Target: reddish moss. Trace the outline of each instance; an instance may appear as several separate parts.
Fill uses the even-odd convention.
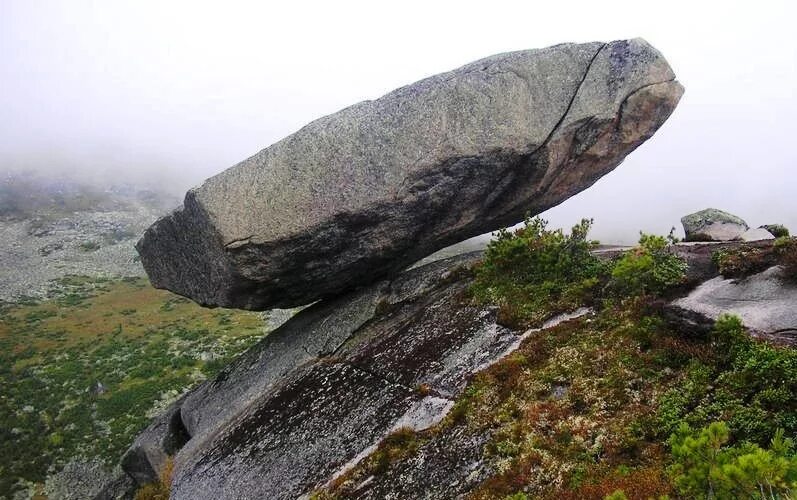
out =
[[[776,264],[777,256],[772,246],[760,247],[744,247],[740,247],[717,251],[712,255],[712,259],[717,266],[723,277],[728,278],[741,278],[764,271],[766,269]]]
[[[159,481],[155,483],[151,483],[144,485],[136,491],[134,500],[168,500],[170,496],[171,487],[174,465],[173,457],[168,457],[159,474]]]
[[[643,499],[658,498],[663,495],[672,494],[672,489],[664,471],[663,463],[632,470],[615,470],[605,476],[594,481],[586,481],[574,490],[567,490],[561,491],[549,497],[559,500],[602,500],[607,496],[618,490],[622,490],[629,499]]]
[[[484,481],[478,488],[469,495],[469,498],[473,500],[489,500],[506,497],[516,492],[521,491],[533,480],[532,470],[538,467],[542,464],[542,458],[537,453],[531,453],[515,461],[510,469],[502,473],[493,476]]]

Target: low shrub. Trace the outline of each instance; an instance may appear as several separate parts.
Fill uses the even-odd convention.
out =
[[[699,427],[716,420],[723,420],[739,439],[763,445],[781,427],[790,435],[797,433],[797,351],[751,340],[738,317],[726,315],[718,319],[708,340],[713,352],[711,359],[701,360],[693,359],[687,367],[684,378],[678,386],[661,395],[656,421],[659,434],[671,433],[683,423]]]
[[[763,271],[770,267],[776,263],[776,256],[772,247],[742,247],[719,250],[712,254],[712,260],[717,267],[721,275],[726,278],[743,278]]]
[[[789,230],[784,226],[780,224],[770,224],[762,226],[762,227],[771,233],[775,238],[786,237],[790,236]]]
[[[582,485],[575,490],[563,491],[559,499],[564,500],[576,500],[588,498],[602,498],[606,500],[649,499],[661,498],[672,490],[665,472],[658,467],[642,467],[626,471],[622,470],[615,471],[600,481],[593,483],[589,482]]]
[[[388,470],[391,464],[412,453],[416,450],[419,445],[416,433],[410,428],[403,427],[396,430],[385,437],[379,445],[377,449],[369,458],[369,464],[374,474],[381,474]]]
[[[675,486],[685,498],[764,498],[768,499],[791,498],[792,491],[797,487],[797,457],[792,439],[784,438],[783,428],[776,431],[767,450],[754,444],[744,443],[729,445],[731,437],[728,425],[723,422],[714,422],[698,431],[694,431],[684,423],[669,439],[674,464],[669,469]]]
[[[589,301],[605,266],[590,252],[598,243],[587,239],[592,220],[584,219],[572,229],[568,236],[560,230],[547,230],[547,221],[537,217],[525,221],[524,226],[513,232],[502,229],[488,245],[483,261],[475,269],[476,278],[471,290],[475,298],[481,302],[499,304],[499,321],[508,326],[519,328],[539,323],[551,315],[573,309]]]
[[[611,272],[611,278],[607,287],[611,295],[618,296],[634,296],[650,294],[658,295],[666,290],[683,282],[687,266],[683,260],[669,251],[668,244],[675,241],[672,235],[665,237],[641,233],[639,244],[636,248],[626,253],[615,262]]]
[[[778,262],[784,267],[784,276],[793,281],[797,281],[797,239],[793,238],[779,238],[775,241],[774,248],[778,258]]]

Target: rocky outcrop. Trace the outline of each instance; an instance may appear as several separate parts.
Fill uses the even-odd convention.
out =
[[[735,241],[727,242],[707,242],[685,243],[673,245],[670,250],[687,264],[685,284],[684,288],[690,289],[721,274],[713,256],[719,252],[736,250],[757,252],[768,257],[763,262],[766,267],[776,264],[775,257],[772,253],[772,241],[763,240],[748,242]]]
[[[182,422],[180,409],[183,403],[183,397],[155,419],[146,430],[140,434],[121,459],[121,466],[130,477],[140,484],[156,481],[165,467],[168,459],[182,447],[188,440],[189,436]]]
[[[107,464],[100,460],[72,459],[58,472],[48,477],[44,486],[44,492],[47,498],[57,500],[132,500],[135,483],[131,477],[123,472],[119,466],[109,470]]]
[[[471,375],[516,349],[524,338],[540,330],[518,332],[498,324],[496,307],[475,304],[467,294],[480,253],[461,255],[403,271],[408,265],[446,245],[520,220],[525,214],[541,212],[591,185],[658,129],[675,107],[683,91],[661,55],[641,39],[555,47],[498,55],[400,89],[376,101],[361,103],[316,122],[190,191],[182,208],[152,225],[137,246],[151,281],[207,305],[260,309],[300,305],[322,299],[296,314],[214,377],[183,396],[141,434],[125,455],[121,465],[139,483],[152,481],[171,456],[173,462],[172,499],[261,498],[297,498],[329,482],[367,454],[389,433],[400,428],[424,429],[437,423],[450,408]],[[585,309],[551,320],[543,329],[590,311]],[[463,453],[479,440],[457,443]]]
[[[134,247],[137,235],[143,231],[164,212],[163,206],[166,202],[160,199],[152,201],[118,195],[121,200],[118,207],[106,210],[101,206],[94,209],[66,212],[56,205],[42,205],[35,215],[0,218],[0,232],[3,236],[3,243],[0,247],[0,301],[15,301],[23,297],[46,298],[53,287],[53,281],[68,275],[117,276],[143,276],[144,272]]]
[[[139,436],[122,465],[142,483],[153,479],[165,454],[176,454],[172,494],[173,499],[248,498],[295,498],[322,485],[370,451],[390,431],[404,427],[423,429],[435,424],[451,407],[470,375],[516,348],[523,335],[496,324],[496,308],[475,306],[463,293],[472,280],[468,266],[480,257],[478,252],[428,264],[366,288],[303,310],[208,382],[189,393]],[[165,449],[178,441],[183,429],[190,437],[179,450]],[[173,424],[174,415],[179,415],[182,426]]]
[[[496,55],[393,91],[376,101],[366,101],[320,119],[188,192],[183,207],[152,225],[136,246],[152,283],[207,305],[259,310],[305,304],[392,276],[429,253],[461,240],[518,222],[527,214],[537,214],[584,190],[612,169],[659,128],[674,109],[683,91],[661,54],[641,39],[567,45]]]
[[[681,220],[684,229],[686,241],[728,241],[740,239],[742,234],[746,232],[749,228],[746,222],[740,218],[731,214],[717,209],[709,208],[695,213],[684,216]]]
[[[755,334],[784,343],[797,345],[797,285],[785,279],[780,266],[773,266],[765,271],[740,280],[728,279],[718,276],[703,283],[686,296],[673,302],[673,306],[683,311],[699,314],[709,319],[714,320],[723,314],[735,314],[741,318],[745,326]]]
[[[472,375],[507,355],[540,330],[514,331],[498,324],[496,308],[475,305],[466,292],[474,276],[470,268],[482,255],[477,252],[434,262],[302,310],[221,372],[187,394],[140,435],[123,460],[123,467],[140,482],[152,481],[169,454],[175,458],[172,498],[296,498],[328,483],[370,454],[387,434],[404,427],[420,430],[433,426],[448,412]],[[781,279],[778,267],[736,282],[722,278],[711,256],[717,250],[753,250],[773,246],[771,241],[675,245],[671,250],[689,263],[688,282],[682,296],[665,307],[668,316],[691,333],[710,329],[714,319],[724,312],[738,313],[755,334],[780,341],[794,337],[795,318],[789,306],[797,302],[797,288]],[[465,433],[455,431],[437,434],[422,444],[417,453],[380,476],[357,487],[357,498],[454,497],[469,491],[496,471],[479,459],[491,432]],[[579,310],[546,323],[542,329],[591,311]]]

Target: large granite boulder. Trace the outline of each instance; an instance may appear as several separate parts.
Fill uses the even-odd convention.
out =
[[[570,44],[496,55],[396,90],[376,100],[362,102],[318,120],[189,191],[181,208],[151,226],[136,246],[152,283],[207,305],[260,310],[306,304],[391,275],[430,253],[467,238],[519,222],[525,214],[538,214],[587,188],[615,167],[664,123],[684,92],[662,55],[642,39],[602,43]]]
[[[708,208],[682,217],[681,221],[684,229],[686,241],[729,241],[741,239],[741,235],[746,232],[749,228],[746,222],[742,219],[736,216],[718,209]]]

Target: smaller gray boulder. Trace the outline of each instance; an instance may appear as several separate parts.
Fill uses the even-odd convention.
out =
[[[753,241],[768,240],[773,239],[776,237],[766,229],[762,228],[754,228],[746,231],[740,235],[741,240],[746,241]]]
[[[681,220],[684,228],[685,236],[686,241],[728,241],[740,239],[741,235],[750,228],[745,221],[738,217],[726,212],[717,209],[709,208],[695,213],[684,216]]]
[[[710,319],[716,319],[721,315],[727,313],[738,315],[746,326],[755,332],[766,334],[792,335],[797,334],[797,310],[794,306],[797,302],[797,285],[784,280],[781,266],[774,266],[764,271],[742,280],[726,279],[719,276],[705,282],[695,289],[686,297],[676,300],[673,305],[687,311],[698,313]]]
[[[177,401],[151,423],[149,427],[142,432],[123,456],[120,464],[122,469],[139,485],[157,481],[161,473],[164,469],[170,456],[174,455],[190,438],[181,420],[181,406],[185,398],[185,396]]]
[[[75,458],[66,463],[62,470],[47,477],[44,487],[47,498],[61,500],[128,500],[132,498],[135,487],[132,478],[125,474],[119,466],[110,468],[102,461],[95,459],[79,459]]]

